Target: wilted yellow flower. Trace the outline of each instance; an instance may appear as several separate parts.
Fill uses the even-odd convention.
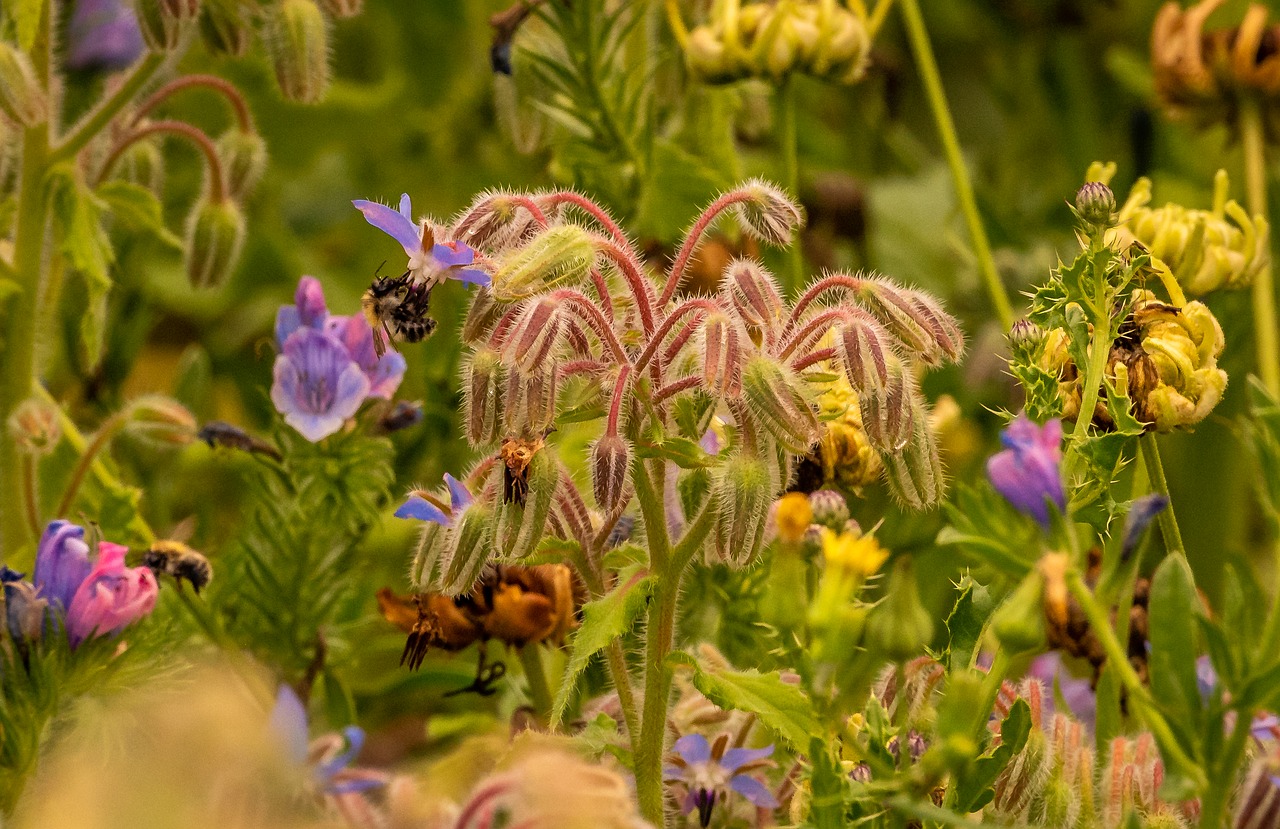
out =
[[[802,493],[793,492],[785,495],[777,501],[775,519],[779,538],[784,542],[794,544],[802,540],[812,522],[813,512],[808,497]]]
[[[825,528],[822,531],[822,549],[827,568],[836,568],[865,578],[875,574],[888,558],[889,554],[872,535],[860,535],[847,531],[837,533]]]
[[[858,396],[842,372],[818,398],[819,413],[824,423],[822,436],[809,458],[821,469],[820,487],[835,485],[851,490],[856,490],[879,479],[882,471],[881,459],[870,443],[863,426],[862,414]]]

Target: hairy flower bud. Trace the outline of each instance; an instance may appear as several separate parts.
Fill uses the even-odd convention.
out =
[[[1018,362],[1032,362],[1039,353],[1047,335],[1044,329],[1034,322],[1026,318],[1021,318],[1014,323],[1008,335],[1008,339],[1014,359]]]
[[[554,450],[538,441],[532,447],[526,442],[508,440],[504,441],[502,455],[507,464],[498,471],[504,477],[503,494],[498,500],[493,527],[493,545],[496,556],[505,560],[519,560],[531,555],[543,537],[557,488],[560,484],[560,465]],[[514,481],[510,487],[505,481]]]
[[[939,365],[945,357],[951,356],[948,350],[953,346],[935,330],[929,314],[915,299],[923,295],[900,287],[887,280],[879,279],[863,279],[861,288],[855,292],[858,299],[913,356],[928,365]]]
[[[328,22],[314,0],[282,0],[269,17],[265,37],[272,59],[279,88],[286,98],[295,102],[307,104],[318,103],[326,93],[330,78]]]
[[[749,259],[739,259],[731,263],[726,269],[722,290],[728,307],[732,307],[741,320],[749,326],[772,332],[781,324],[786,310],[775,280],[759,263]]]
[[[526,301],[516,316],[515,321],[504,340],[502,350],[505,363],[525,372],[530,372],[547,364],[560,340],[565,328],[564,313],[560,302],[550,297],[543,297]]]
[[[739,191],[749,196],[748,200],[737,203],[734,208],[735,214],[745,231],[759,240],[778,246],[787,246],[791,244],[794,232],[805,223],[802,209],[779,188],[761,179],[754,179],[746,183]]]
[[[857,392],[875,394],[884,389],[888,379],[889,338],[883,327],[873,317],[860,313],[853,313],[834,330],[835,346],[839,362],[850,385]]]
[[[440,564],[440,591],[449,596],[465,595],[472,589],[490,558],[494,512],[491,507],[477,500],[465,508],[444,534],[443,543],[445,558]]]
[[[904,447],[887,455],[887,478],[892,492],[901,502],[915,509],[927,509],[939,505],[945,496],[946,482],[935,437],[923,404],[917,401],[911,407],[909,418],[912,423],[908,441]]]
[[[178,402],[161,395],[146,395],[128,403],[126,431],[155,443],[176,446],[183,446],[195,441],[197,432],[197,422],[190,412]]]
[[[48,600],[39,597],[37,589],[28,582],[5,579],[3,583],[3,595],[6,626],[10,639],[21,654],[25,657],[31,644],[37,643],[43,638],[44,625],[48,612]],[[13,572],[5,568],[6,575]]]
[[[910,558],[905,556],[898,559],[890,576],[884,599],[872,611],[868,620],[867,634],[870,645],[894,661],[901,662],[918,655],[929,645],[933,634],[932,617],[921,602]]]
[[[205,44],[212,52],[235,56],[244,56],[252,39],[253,31],[243,6],[235,0],[207,0],[204,10],[199,19],[199,25],[201,36]]]
[[[454,238],[464,242],[473,247],[493,253],[500,253],[527,240],[528,236],[538,229],[532,213],[518,204],[510,194],[499,191],[488,191],[479,195],[463,213],[454,225]]]
[[[752,411],[780,444],[796,454],[806,454],[820,435],[820,427],[816,416],[806,397],[804,384],[798,377],[769,357],[757,356],[747,361],[743,369],[743,394]]]
[[[1280,765],[1275,756],[1264,755],[1255,759],[1250,766],[1243,785],[1237,794],[1232,829],[1269,829],[1280,825]]]
[[[812,521],[834,531],[841,530],[850,517],[850,513],[847,501],[842,494],[833,490],[825,489],[814,492],[809,495],[809,501],[812,511]]]
[[[500,433],[502,405],[505,386],[505,375],[498,352],[488,347],[477,350],[471,354],[463,369],[463,419],[468,439],[473,444],[487,443],[497,439]]]
[[[112,171],[113,178],[133,183],[145,188],[158,196],[163,192],[165,168],[164,156],[156,140],[143,139],[131,143],[121,154]]]
[[[138,22],[145,42],[150,50],[157,52],[174,52],[182,46],[188,33],[196,23],[200,15],[200,0],[137,0],[136,7]]]
[[[267,150],[265,142],[258,133],[239,129],[231,129],[217,139],[217,153],[222,165],[228,197],[238,202],[250,195],[262,177],[267,164]]]
[[[33,397],[22,401],[11,414],[8,423],[8,429],[13,440],[22,451],[39,456],[46,455],[53,451],[61,439],[62,433],[59,409],[53,404],[40,398]]]
[[[916,404],[917,392],[908,367],[896,355],[886,354],[886,379],[882,390],[861,395],[860,400],[863,426],[874,447],[886,453],[895,453],[907,443],[914,427],[912,407]]]
[[[631,458],[631,449],[627,441],[616,434],[604,434],[591,448],[591,470],[593,490],[597,505],[607,513],[612,514],[621,506],[628,497],[629,469]]]
[[[444,567],[447,562],[445,545],[448,534],[447,528],[438,523],[429,521],[422,524],[410,572],[410,581],[416,591],[423,592],[439,592],[444,586]]]
[[[704,388],[710,393],[724,398],[735,398],[740,394],[742,385],[741,370],[745,337],[739,326],[724,314],[715,313],[706,318],[699,333],[703,363]]]
[[[553,424],[556,412],[557,381],[554,367],[527,373],[511,370],[506,371],[506,386],[502,395],[503,427],[509,433],[542,434]]]
[[[545,230],[521,247],[507,254],[500,262],[497,270],[492,276],[490,290],[495,298],[502,302],[509,302],[530,297],[557,285],[578,283],[587,277],[596,260],[596,250],[588,231],[576,225],[558,225]]]
[[[19,125],[30,126],[48,120],[48,100],[44,90],[36,76],[33,66],[25,53],[7,42],[0,42],[0,107],[9,118]]]
[[[1097,227],[1109,227],[1112,223],[1116,208],[1116,201],[1114,193],[1105,183],[1094,181],[1086,183],[1078,189],[1075,198],[1075,209],[1077,214],[1085,224]]]
[[[505,308],[495,300],[488,286],[480,286],[473,291],[473,296],[461,329],[460,336],[464,343],[476,343],[485,338],[502,315]]]
[[[1042,603],[1044,580],[1042,574],[1033,570],[993,614],[991,621],[991,630],[1005,652],[1014,655],[1042,647],[1045,641],[1045,614]]]
[[[186,266],[189,282],[195,288],[211,288],[220,286],[230,276],[238,262],[245,234],[244,217],[237,205],[229,199],[218,201],[204,199],[196,204],[188,221],[186,241]]]
[[[738,567],[746,566],[755,560],[762,546],[766,521],[773,494],[772,476],[765,461],[740,453],[735,453],[728,457],[717,472],[712,494],[717,508],[713,539],[715,553],[719,560]]]

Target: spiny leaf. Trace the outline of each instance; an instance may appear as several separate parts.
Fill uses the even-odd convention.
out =
[[[760,722],[784,739],[797,751],[805,751],[814,735],[826,733],[811,702],[802,689],[796,685],[785,682],[778,671],[763,673],[755,670],[739,671],[720,668],[706,669],[690,656],[682,653],[677,653],[668,658],[671,663],[693,668],[692,680],[695,687],[715,704],[727,710],[740,710],[755,714]]]

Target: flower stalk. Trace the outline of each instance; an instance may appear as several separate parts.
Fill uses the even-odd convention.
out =
[[[1252,285],[1255,347],[1259,373],[1268,391],[1274,396],[1280,396],[1280,332],[1278,328],[1272,265],[1269,263],[1256,274]],[[1258,103],[1252,96],[1241,99],[1239,127],[1244,158],[1248,206],[1251,214],[1265,217],[1269,216],[1267,192],[1265,135]]]

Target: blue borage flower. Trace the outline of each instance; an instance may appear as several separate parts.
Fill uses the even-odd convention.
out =
[[[445,527],[451,526],[454,519],[474,501],[474,497],[466,487],[449,473],[445,473],[444,480],[449,491],[450,502],[447,507],[432,495],[421,490],[412,491],[405,502],[395,511],[394,515],[399,518],[433,522]]]
[[[289,336],[274,365],[271,398],[277,410],[285,416],[285,421],[311,442],[316,442],[340,430],[347,419],[353,417],[370,392],[371,384],[359,365],[341,343],[322,332],[308,328],[301,328]]]
[[[347,726],[341,733],[322,736],[313,741],[309,739],[309,723],[305,707],[295,692],[288,685],[280,685],[269,721],[269,727],[283,743],[287,755],[295,764],[310,766],[312,784],[322,795],[339,796],[363,792],[385,785],[388,777],[380,771],[350,768],[351,762],[358,756],[365,738],[364,731],[356,726]]]
[[[491,278],[484,271],[465,267],[474,264],[476,256],[475,250],[461,241],[437,242],[431,225],[427,222],[417,223],[412,217],[411,201],[408,194],[402,194],[398,210],[369,200],[354,200],[353,204],[365,217],[368,222],[399,242],[408,257],[407,269],[416,282],[432,285],[447,278],[471,284],[488,285]]]
[[[68,66],[78,69],[93,69],[116,70],[128,67],[146,50],[136,15],[131,3],[120,0],[77,0],[68,28],[69,45],[67,55]]]
[[[1062,431],[1061,420],[1053,419],[1039,427],[1024,414],[1013,421],[1001,434],[1001,442],[1006,448],[989,459],[987,465],[988,478],[992,484],[1014,507],[1038,521],[1043,527],[1048,528],[1050,521],[1050,503],[1063,513],[1066,508],[1065,494],[1060,472]]]
[[[698,812],[701,826],[705,827],[709,824],[714,806],[719,802],[723,802],[731,789],[758,807],[770,809],[777,808],[778,802],[765,783],[748,773],[770,764],[768,758],[774,750],[772,745],[757,749],[736,748],[727,749],[729,735],[720,735],[713,745],[701,734],[691,734],[680,738],[674,745],[675,753],[669,760],[672,764],[665,769],[664,777],[669,782],[682,784],[687,792],[682,805],[684,813]]]

